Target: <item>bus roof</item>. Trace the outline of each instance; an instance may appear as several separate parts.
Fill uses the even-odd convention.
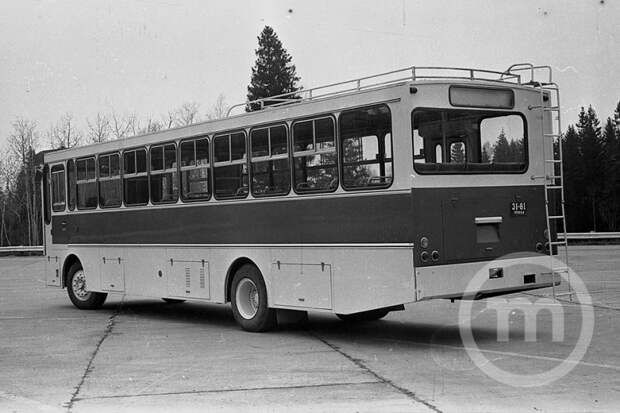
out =
[[[59,150],[50,151],[44,154],[46,162],[53,162],[72,157],[84,156],[138,146],[243,128],[249,125],[258,125],[276,121],[286,118],[297,118],[334,110],[343,107],[355,106],[388,101],[397,98],[401,91],[395,92],[405,85],[437,83],[473,83],[483,85],[502,85],[530,90],[534,87],[543,84],[551,84],[551,68],[547,66],[535,66],[526,63],[513,65],[504,72],[483,69],[446,67],[411,67],[317,87],[242,103],[231,106],[226,117],[115,140]],[[235,109],[244,108],[250,104],[263,106],[260,110],[231,114]],[[542,70],[546,76],[546,82],[539,82],[535,80]],[[366,95],[369,99],[359,99],[359,95]],[[317,105],[331,100],[333,104]],[[351,96],[357,97],[358,101],[352,102]],[[309,111],[306,105],[316,106]]]

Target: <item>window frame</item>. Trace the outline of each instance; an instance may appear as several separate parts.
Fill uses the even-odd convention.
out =
[[[97,171],[98,191],[99,207],[107,209],[110,208],[120,208],[123,204],[124,187],[123,186],[123,169],[122,156],[121,152],[117,151],[102,153],[98,155]],[[106,206],[101,203],[101,188],[100,181],[111,181],[115,179],[118,179],[120,182],[120,203],[117,205],[110,205]],[[119,171],[118,178],[110,178],[109,176],[102,179],[100,175],[100,165],[99,158],[112,156],[113,155],[118,155],[119,159]]]
[[[148,149],[147,165],[149,196],[149,200],[152,205],[173,204],[178,202],[180,195],[179,154],[179,146],[176,141],[170,141],[150,145]],[[174,174],[176,174],[177,193],[175,199],[164,201],[154,201],[152,198],[153,191],[151,189],[151,176],[168,174],[173,173],[173,182],[174,180]],[[151,155],[151,151],[155,148],[162,148],[162,157],[163,169],[159,169],[154,171],[152,170]],[[174,145],[175,151],[175,158],[176,167],[166,169],[166,152],[165,147],[169,145]]]
[[[247,198],[250,192],[251,177],[249,161],[250,157],[249,150],[248,134],[246,129],[236,129],[228,131],[220,132],[213,134],[211,141],[211,151],[210,155],[211,163],[211,168],[213,176],[213,198],[221,201],[245,199]],[[248,183],[247,189],[242,196],[234,196],[218,197],[216,193],[216,176],[215,172],[217,168],[222,167],[238,165],[245,165],[246,166]],[[215,161],[215,142],[218,137],[222,137],[224,136],[228,136],[229,156],[229,161]],[[242,159],[231,160],[232,156],[232,135],[240,133],[244,134],[245,152],[245,157]]]
[[[178,144],[177,153],[178,157],[177,161],[178,171],[179,197],[182,202],[202,202],[209,201],[213,196],[213,167],[212,169],[213,161],[212,154],[213,150],[212,143],[212,138],[208,134],[181,139]],[[183,180],[182,173],[185,171],[206,168],[208,171],[208,175],[207,184],[209,193],[207,197],[195,198],[195,199],[183,197]],[[208,164],[198,166],[196,163],[196,141],[201,140],[202,139],[206,139],[209,153],[208,154]],[[187,142],[194,142],[194,157],[195,165],[183,166],[181,165],[182,151],[182,145]]]
[[[150,198],[149,165],[150,167],[149,149],[145,146],[139,146],[125,149],[121,152],[122,156],[121,157],[122,201],[123,206],[130,208],[149,205]],[[126,202],[125,191],[125,179],[138,178],[146,175],[147,179],[147,201],[143,203],[133,203],[129,204]],[[145,172],[136,172],[128,174],[125,174],[125,153],[138,151],[139,150],[145,150]],[[134,156],[134,170],[137,170],[137,157]]]
[[[387,103],[378,103],[369,105],[350,108],[341,111],[338,116],[338,134],[337,138],[338,144],[338,150],[341,154],[338,165],[340,174],[339,178],[340,180],[339,184],[345,191],[350,192],[369,190],[387,189],[393,185],[396,174],[395,173],[394,150],[394,141],[393,137],[394,131],[393,127],[394,123],[391,109]],[[369,185],[358,187],[346,187],[344,184],[344,169],[345,165],[344,144],[344,140],[341,133],[341,118],[343,113],[374,108],[383,106],[387,108],[390,118],[390,130],[389,134],[391,154],[390,160],[392,172],[389,183],[381,185]],[[357,164],[379,164],[375,161],[362,161]],[[381,137],[377,136],[377,140]]]
[[[414,113],[417,111],[461,111],[491,113],[499,113],[498,117],[515,115],[520,117],[523,123],[523,138],[524,166],[521,170],[509,171],[473,171],[469,170],[457,171],[440,171],[420,170],[415,166],[420,163],[415,162],[415,156],[411,160],[415,173],[419,175],[501,175],[505,174],[514,175],[522,175],[528,172],[530,166],[529,147],[529,128],[527,118],[524,113],[512,110],[490,108],[452,107],[414,107],[410,113],[411,145],[412,153],[415,154],[414,119]],[[478,122],[478,130],[482,121],[488,118],[481,118]]]
[[[255,126],[250,129],[247,142],[249,159],[250,192],[254,198],[261,198],[283,196],[290,194],[293,184],[293,170],[294,166],[292,160],[292,127],[290,128],[285,120],[277,122]],[[252,165],[255,162],[262,162],[287,159],[289,170],[289,189],[285,192],[269,194],[259,194],[254,192]],[[280,154],[272,155],[271,136],[270,128],[282,127],[283,126],[286,134],[287,154]],[[252,133],[263,129],[267,130],[268,155],[253,157],[252,154]]]
[[[96,155],[90,155],[75,159],[76,177],[76,210],[93,210],[99,208],[99,203],[98,176],[98,164]],[[95,206],[91,207],[80,207],[79,196],[79,187],[80,183],[84,184],[95,183],[97,201]],[[78,162],[80,161],[87,160],[92,158],[94,161],[94,179],[79,180],[79,173]],[[86,173],[88,176],[88,169],[86,169]]]
[[[67,203],[67,211],[73,211],[77,209],[77,167],[76,162],[74,158],[71,158],[66,161],[66,181]],[[71,185],[70,175],[69,170],[69,165],[71,162],[74,176],[74,185]],[[71,203],[71,199],[72,191],[74,197],[72,205]]]
[[[50,167],[50,183],[51,187],[50,192],[50,196],[51,212],[54,213],[61,212],[65,212],[67,208],[67,194],[66,179],[67,181],[66,167],[64,162],[53,164]],[[54,174],[62,174],[64,175],[60,181],[63,185],[63,200],[61,209],[56,207],[54,201],[56,189],[54,183]],[[60,167],[62,170],[55,171],[53,169]]]
[[[337,117],[333,113],[329,112],[291,120],[290,129],[290,142],[291,150],[290,154],[291,162],[291,186],[295,194],[300,195],[310,195],[324,193],[332,193],[338,190],[341,185],[340,168],[340,160],[341,156],[338,143],[339,139],[338,134],[339,130]],[[337,184],[332,189],[306,191],[298,192],[296,187],[295,170],[295,157],[306,157],[315,154],[327,154],[333,152],[336,154],[336,176],[338,180]],[[297,123],[320,120],[321,119],[330,118],[333,122],[334,140],[334,151],[320,150],[316,150],[316,135],[313,137],[313,145],[315,149],[295,152],[294,127]],[[315,126],[313,122],[313,135]]]

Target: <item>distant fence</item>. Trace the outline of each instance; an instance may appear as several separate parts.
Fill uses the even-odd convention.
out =
[[[587,232],[583,233],[567,233],[565,238],[569,241],[584,242],[591,242],[589,241],[600,242],[609,241],[616,242],[620,242],[620,232]]]
[[[44,251],[44,246],[9,246],[7,247],[0,247],[0,256],[7,255],[42,255]]]

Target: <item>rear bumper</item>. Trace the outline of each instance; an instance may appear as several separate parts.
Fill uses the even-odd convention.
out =
[[[561,276],[552,277],[551,261],[548,255],[521,255],[504,257],[493,261],[455,264],[416,268],[416,297],[418,301],[436,298],[481,298],[552,286],[553,282],[558,286]],[[497,276],[497,269],[501,269],[501,277]],[[491,272],[495,275],[492,279]]]

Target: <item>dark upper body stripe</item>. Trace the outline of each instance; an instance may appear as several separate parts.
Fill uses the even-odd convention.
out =
[[[133,210],[129,208],[102,212],[76,213],[53,217],[53,243],[59,244],[265,244],[388,243],[410,243],[412,238],[411,194],[383,194],[375,196],[351,196],[281,200],[263,200],[259,202],[201,205]],[[60,222],[67,222],[63,227]]]

